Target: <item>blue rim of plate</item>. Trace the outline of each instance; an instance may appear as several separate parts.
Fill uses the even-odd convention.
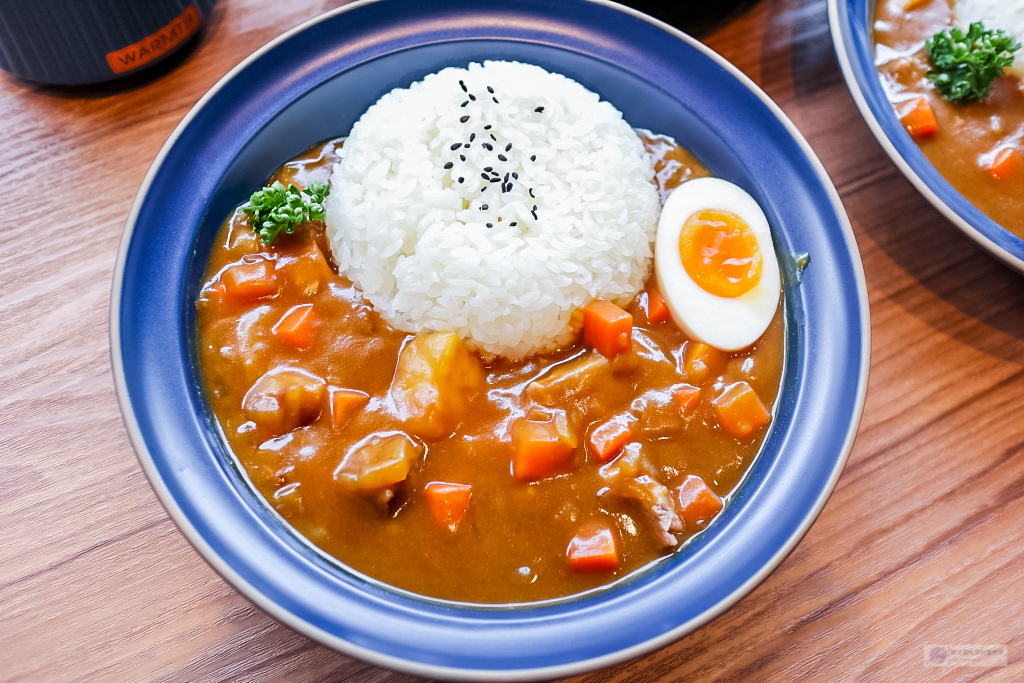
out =
[[[828,0],[829,21],[834,46],[845,82],[865,122],[885,152],[901,172],[927,200],[952,223],[982,247],[1014,269],[1024,273],[1024,241],[994,221],[967,200],[936,170],[902,126],[888,98],[875,65],[871,26],[875,0]]]
[[[184,118],[155,159],[132,206],[118,252],[111,296],[111,356],[115,385],[129,437],[156,494],[187,538],[220,574],[259,607],[302,634],[353,657],[416,675],[463,680],[534,680],[561,677],[622,662],[663,646],[719,616],[762,581],[800,541],[832,492],[853,445],[867,388],[870,341],[867,292],[856,242],[838,195],[811,148],[777,106],[737,69],[695,40],[636,11],[602,0],[522,0],[509,8],[461,0],[363,0],[309,21],[259,49],[212,88]],[[605,589],[562,600],[507,606],[474,606],[422,598],[379,584],[325,557],[281,522],[242,476],[206,409],[194,367],[194,299],[212,235],[225,215],[278,165],[303,147],[275,148],[275,135],[320,134],[290,116],[321,95],[351,109],[348,126],[372,101],[338,99],[331,89],[347,82],[365,100],[444,66],[499,53],[501,58],[525,57],[584,81],[602,79],[631,124],[674,135],[706,160],[717,174],[741,185],[759,201],[774,229],[778,253],[810,252],[812,262],[798,287],[792,269],[785,277],[787,360],[774,422],[758,459],[711,529],[653,567]],[[379,68],[387,71],[389,82],[365,83]],[[687,130],[658,128],[669,120]]]

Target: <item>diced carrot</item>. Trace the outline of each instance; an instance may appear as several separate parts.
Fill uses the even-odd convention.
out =
[[[513,423],[511,430],[513,449],[513,473],[516,478],[529,481],[543,478],[564,470],[570,465],[577,442],[576,438],[569,429],[565,414],[560,412],[547,421],[540,421],[521,419]]]
[[[274,266],[273,262],[263,259],[252,262],[246,262],[228,267],[222,275],[226,295],[231,298],[242,301],[256,299],[272,295],[277,292],[277,285]]]
[[[587,344],[596,349],[606,357],[611,358],[631,348],[631,338],[633,319],[631,315],[610,301],[599,299],[587,305],[584,309],[584,317],[583,326],[584,340]]]
[[[342,429],[369,400],[368,394],[354,389],[332,387],[329,389],[332,424],[335,429]]]
[[[680,414],[686,415],[696,408],[699,403],[701,391],[700,388],[689,384],[682,384],[677,387],[673,393],[673,397],[680,410]]]
[[[453,532],[457,530],[468,510],[471,495],[472,485],[434,481],[427,484],[424,490],[432,517],[438,525]]]
[[[687,341],[684,348],[682,373],[690,383],[697,385],[701,384],[707,379],[716,375],[725,364],[726,356],[723,352],[702,342]]]
[[[1019,176],[1024,168],[1024,159],[1018,151],[1011,147],[1003,147],[995,156],[987,169],[990,174],[997,180],[1005,180]]]
[[[912,10],[926,5],[932,0],[906,0],[903,9],[906,11]]]
[[[606,462],[615,457],[632,437],[632,433],[626,420],[623,416],[618,416],[599,425],[591,431],[588,442],[591,449],[601,462]]]
[[[648,322],[653,324],[662,322],[670,317],[670,311],[667,305],[656,286],[652,283],[648,288],[646,292],[647,298],[646,313]]]
[[[721,511],[723,504],[721,500],[708,486],[700,476],[690,474],[679,487],[677,491],[678,513],[690,531],[693,531],[704,526],[716,515]]]
[[[901,122],[909,133],[915,137],[925,137],[934,134],[937,129],[937,122],[932,108],[925,97],[919,97],[900,106],[898,112]]]
[[[737,382],[726,387],[725,391],[718,397],[712,403],[721,427],[737,438],[746,438],[767,424],[770,419],[770,415],[754,390],[745,382]]]
[[[567,560],[572,570],[583,572],[606,572],[615,571],[618,567],[619,561],[617,544],[615,536],[610,528],[602,526],[584,529],[572,538],[567,549]]]
[[[290,308],[278,322],[273,326],[272,331],[283,341],[297,348],[305,348],[311,345],[315,337],[316,330],[319,326],[319,319],[312,304],[302,304]]]
[[[223,301],[226,297],[226,288],[222,279],[219,278],[204,286],[200,293],[200,299],[205,302],[218,302]]]

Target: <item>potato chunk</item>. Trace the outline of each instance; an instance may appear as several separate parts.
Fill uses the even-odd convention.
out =
[[[413,463],[418,459],[423,448],[402,432],[374,433],[359,442],[349,450],[334,473],[334,478],[347,490],[358,493],[373,493],[390,488],[405,480]]]
[[[399,417],[410,432],[426,439],[442,438],[455,430],[469,411],[471,400],[486,386],[482,362],[465,347],[458,335],[451,333],[427,333],[417,335],[401,352],[390,393]]]
[[[245,395],[242,406],[248,418],[255,423],[260,434],[266,436],[276,436],[311,423],[319,417],[326,394],[326,384],[324,380],[303,370],[286,367],[279,367],[269,371],[257,380]]]

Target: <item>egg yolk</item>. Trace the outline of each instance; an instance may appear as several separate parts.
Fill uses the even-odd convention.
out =
[[[696,284],[709,293],[717,296],[730,298],[737,297],[751,290],[758,283],[761,273],[762,258],[755,233],[741,217],[731,212],[717,209],[705,209],[692,214],[685,222],[681,231],[679,245],[682,263],[686,271]]]

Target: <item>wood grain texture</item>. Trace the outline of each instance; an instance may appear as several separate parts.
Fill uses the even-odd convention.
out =
[[[706,628],[637,661],[572,679],[581,683],[640,683],[699,680],[768,681],[1011,681],[1024,679],[1024,290],[1021,279],[974,246],[914,192],[874,142],[842,82],[830,43],[824,0],[764,0],[748,14],[710,36],[706,41],[759,83],[791,117],[818,153],[845,202],[864,260],[872,311],[872,372],[864,420],[850,462],[824,512],[792,555],[752,594]],[[0,681],[412,681],[416,679],[351,660],[290,631],[255,608],[214,573],[187,543],[156,500],[127,441],[112,389],[106,322],[113,261],[128,209],[151,161],[182,116],[224,73],[269,39],[340,2],[267,3],[256,0],[224,0],[197,42],[150,76],[98,89],[45,89],[0,75],[0,183],[12,198],[2,220],[5,247],[0,252],[0,445]],[[1000,644],[1009,647],[1009,666],[989,669],[925,667],[924,647],[929,645]]]

